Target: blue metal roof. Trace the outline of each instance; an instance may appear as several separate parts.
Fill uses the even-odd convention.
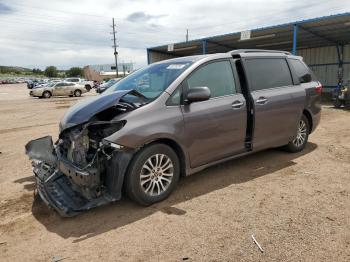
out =
[[[213,45],[221,46],[220,45],[223,41],[235,45],[231,49],[240,48],[255,48],[254,43],[258,45],[258,42],[262,42],[269,50],[269,43],[274,47],[273,49],[287,50],[287,49],[291,50],[292,44],[287,43],[277,46],[276,43],[286,41],[293,40],[293,26],[298,25],[302,30],[298,30],[298,42],[302,43],[304,41],[310,43],[310,47],[330,45],[330,42],[341,44],[350,43],[350,12],[302,20],[276,25],[257,28],[250,30],[252,34],[260,34],[269,31],[270,34],[276,34],[273,40],[262,41],[259,39],[255,40],[253,36],[249,41],[249,44],[246,46],[240,42],[233,38],[239,37],[241,32],[235,32],[196,39],[185,42],[179,42],[174,44],[175,49],[174,52],[167,52],[167,45],[164,45],[148,48],[149,51],[159,51],[181,56],[190,53],[195,54],[199,52],[202,46],[198,46],[201,42],[208,41],[209,45],[212,41],[213,46],[209,46],[209,53],[222,51],[222,48],[214,48]],[[175,47],[179,46],[184,49],[195,45],[199,47],[195,50],[186,52],[177,51]],[[286,29],[282,34],[277,30]],[[349,22],[349,27],[344,24]],[[345,29],[346,33],[342,33]],[[221,47],[225,47],[222,44]],[[223,51],[229,51],[227,49]]]

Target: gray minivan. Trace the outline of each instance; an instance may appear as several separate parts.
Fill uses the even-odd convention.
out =
[[[44,202],[55,209],[63,216],[71,216],[90,208],[120,199],[123,190],[139,204],[148,205],[165,199],[174,189],[180,177],[192,174],[217,163],[269,148],[282,147],[291,152],[299,152],[305,147],[309,135],[318,125],[321,111],[320,98],[322,87],[300,56],[294,56],[287,52],[259,50],[235,50],[230,52],[177,58],[155,63],[137,71],[120,81],[100,96],[87,99],[70,108],[61,120],[59,138],[54,144],[49,136],[30,141],[26,146],[26,152],[32,160],[39,193]]]

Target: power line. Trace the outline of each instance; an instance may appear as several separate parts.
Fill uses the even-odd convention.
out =
[[[86,21],[82,20],[68,20],[62,21],[64,20],[59,21],[50,19],[46,19],[46,17],[31,17],[27,18],[26,16],[18,15],[20,16],[14,15],[13,16],[5,18],[6,17],[0,17],[1,21],[14,23],[21,22],[25,24],[29,21],[30,22],[36,23],[41,26],[50,25],[54,25],[61,26],[68,25],[74,22],[77,24],[82,21],[84,24],[91,24],[95,27],[105,28],[107,27],[109,23],[86,23]]]
[[[68,14],[72,14],[84,16],[89,16],[94,17],[105,18],[106,20],[106,16],[104,15],[100,15],[85,13],[75,12],[63,10],[55,9],[51,9],[35,6],[30,6],[16,3],[12,3],[9,5],[12,5],[29,8],[37,10],[37,9],[42,10],[48,11],[51,12],[55,12]]]
[[[108,41],[106,39],[106,42],[98,41],[100,42],[90,41],[79,42],[69,41],[70,42],[66,41],[55,40],[45,39],[45,41],[40,41],[32,39],[19,38],[15,36],[14,38],[8,39],[0,39],[0,42],[9,42],[21,40],[19,41],[24,42],[30,42],[43,44],[50,43],[56,43],[61,44],[68,45],[95,46],[101,46],[99,47],[105,46],[103,47],[107,46]],[[16,42],[17,44],[21,44],[20,42]],[[100,44],[102,45],[97,45]]]

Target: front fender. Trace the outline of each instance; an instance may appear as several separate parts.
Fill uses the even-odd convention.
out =
[[[183,145],[181,137],[184,137],[184,127],[183,116],[180,107],[166,107],[161,109],[149,110],[149,108],[145,107],[129,113],[125,118],[121,119],[126,121],[125,126],[120,130],[110,136],[105,138],[108,141],[127,147],[135,149],[155,140],[167,138],[173,140],[181,146]]]

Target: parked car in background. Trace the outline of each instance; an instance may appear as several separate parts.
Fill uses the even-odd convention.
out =
[[[96,92],[101,94],[102,93],[107,90],[107,89],[111,87],[118,82],[121,78],[116,78],[118,79],[111,79],[108,81],[104,83],[103,83],[96,88]]]
[[[41,87],[34,87],[29,93],[30,96],[42,98],[49,98],[52,96],[74,96],[79,97],[84,93],[88,92],[88,91],[85,86],[76,83],[68,82],[61,82],[63,81],[59,82],[50,83]]]
[[[85,79],[76,77],[72,77],[70,78],[65,78],[64,81],[67,82],[75,83],[81,85],[85,86],[85,88],[89,91],[91,90],[94,85],[94,81],[89,81]]]
[[[321,109],[320,98],[322,86],[300,57],[292,55],[288,52],[259,50],[236,50],[226,53],[184,57],[154,63],[124,78],[103,94],[78,103],[68,110],[60,123],[59,140],[55,144],[49,136],[30,141],[26,146],[26,153],[32,159],[39,193],[44,202],[52,207],[64,216],[70,216],[103,204],[121,199],[122,192],[126,192],[132,200],[142,205],[149,205],[167,198],[175,188],[180,177],[192,174],[215,164],[269,148],[281,147],[290,152],[300,152],[305,148],[309,136],[315,129],[320,121]]]
[[[42,80],[34,79],[33,80],[29,80],[25,83],[27,83],[27,88],[30,89],[31,89],[37,85],[44,83],[40,81]]]

